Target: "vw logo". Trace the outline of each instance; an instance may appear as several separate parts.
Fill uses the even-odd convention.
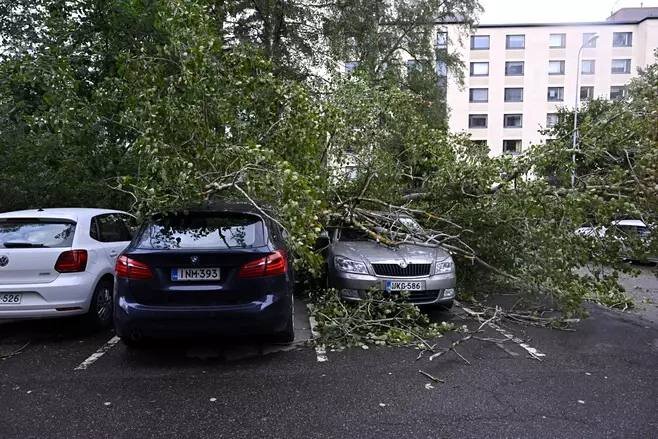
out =
[[[197,256],[191,256],[190,261],[191,259],[191,263],[196,265],[197,264],[199,263],[199,257]]]
[[[3,267],[7,266],[9,262],[9,258],[8,257],[3,255],[4,256],[0,256],[0,267]]]
[[[405,268],[409,265],[408,264],[406,261],[402,261],[398,263],[399,266],[404,269]]]

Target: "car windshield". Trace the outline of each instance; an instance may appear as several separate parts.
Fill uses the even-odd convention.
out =
[[[402,235],[407,236],[414,233],[422,232],[422,228],[412,217],[401,216],[403,217],[387,217],[387,220],[390,221],[390,233],[395,237]],[[341,241],[374,241],[373,237],[364,231],[356,228],[347,227],[341,229],[338,239]],[[380,233],[386,233],[387,229],[380,227],[375,228],[375,232]]]
[[[9,248],[27,248],[50,247],[58,248],[65,247],[71,247],[74,235],[76,224],[69,221],[53,220],[43,220],[31,218],[21,218],[19,219],[0,219],[0,247]]]
[[[254,215],[233,213],[191,213],[187,214],[169,215],[157,219],[145,227],[140,236],[136,247],[150,249],[195,249],[204,248],[211,249],[243,248],[258,247],[264,245],[264,225],[260,218]]]
[[[342,228],[340,232],[339,240],[344,241],[363,241],[374,240],[367,233],[359,229],[353,228]]]

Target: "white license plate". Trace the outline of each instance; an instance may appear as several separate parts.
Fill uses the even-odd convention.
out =
[[[213,281],[220,280],[220,268],[174,268],[171,272],[171,277],[172,281]]]
[[[0,293],[0,303],[1,305],[8,304],[20,304],[22,300],[22,293]]]
[[[425,281],[403,281],[387,280],[385,284],[385,291],[418,291],[425,290]]]

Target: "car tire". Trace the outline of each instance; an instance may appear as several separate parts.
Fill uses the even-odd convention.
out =
[[[141,337],[127,336],[120,336],[122,342],[127,348],[132,349],[141,349],[147,346],[147,340]]]
[[[83,317],[83,324],[88,328],[94,330],[104,329],[110,326],[113,320],[113,282],[107,279],[102,279],[96,286],[92,295],[89,310]]]
[[[290,315],[286,323],[286,326],[283,331],[277,332],[271,337],[272,341],[276,343],[283,343],[288,344],[294,341],[295,336],[294,329],[294,298],[290,297],[292,302]]]
[[[454,300],[450,300],[449,302],[435,303],[436,304],[427,305],[428,309],[433,309],[446,311],[451,309],[454,305]]]
[[[444,302],[446,303],[439,304],[439,308],[445,309],[446,310],[450,310],[454,305],[454,300],[450,300],[449,302]]]

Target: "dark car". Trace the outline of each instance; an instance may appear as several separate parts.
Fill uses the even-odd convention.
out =
[[[143,225],[133,240],[117,260],[115,290],[115,325],[117,333],[127,345],[141,344],[145,339],[166,336],[222,335],[237,336],[265,335],[277,342],[290,342],[294,339],[293,320],[293,293],[294,275],[284,240],[283,231],[276,223],[249,205],[233,204],[215,208],[185,211],[155,216]]]

